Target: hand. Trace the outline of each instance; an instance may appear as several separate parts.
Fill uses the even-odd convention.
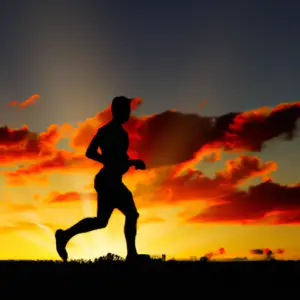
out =
[[[146,165],[145,165],[144,161],[143,161],[139,159],[135,160],[130,161],[132,162],[132,166],[136,167],[135,168],[135,169],[140,170],[144,170],[146,169]]]

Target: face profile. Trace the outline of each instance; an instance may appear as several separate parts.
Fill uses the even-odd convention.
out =
[[[115,97],[112,102],[111,109],[113,117],[114,120],[121,124],[122,124],[128,121],[130,117],[131,109],[131,101],[133,100],[124,96],[118,96],[120,97]]]

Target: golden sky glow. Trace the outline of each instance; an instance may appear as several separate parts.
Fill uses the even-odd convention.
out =
[[[149,169],[145,171],[130,170],[123,180],[133,192],[140,215],[137,243],[139,253],[162,254],[179,258],[203,255],[223,247],[227,250],[223,257],[252,256],[249,251],[255,248],[286,249],[281,258],[298,258],[300,253],[299,234],[299,184],[283,185],[272,180],[272,174],[279,169],[275,161],[265,161],[255,154],[247,155],[233,151],[257,149],[272,135],[276,137],[278,129],[268,134],[270,118],[283,111],[290,111],[300,107],[296,104],[281,105],[273,109],[261,109],[233,117],[230,134],[226,131],[222,136],[215,135],[214,124],[206,119],[201,120],[191,115],[182,115],[174,110],[164,114],[139,117],[133,116],[126,126],[131,140],[130,156],[144,158]],[[50,125],[43,133],[34,133],[28,128],[13,129],[2,127],[0,133],[1,159],[2,163],[0,217],[0,259],[57,259],[54,241],[55,229],[69,227],[82,218],[95,215],[96,210],[95,193],[92,187],[93,177],[102,166],[85,158],[84,151],[97,128],[111,119],[109,107],[96,115],[76,124]],[[124,256],[126,248],[123,232],[124,218],[119,212],[115,211],[107,228],[75,237],[67,247],[71,258],[93,258],[112,252]],[[201,161],[205,161],[205,168],[210,168],[223,157],[226,147],[235,153],[234,158],[224,161],[223,167],[215,171],[212,177],[201,172]],[[260,132],[254,137],[248,127],[249,122],[259,124]],[[199,131],[191,129],[185,118],[195,127],[199,121],[206,126]],[[133,104],[133,110],[142,103],[138,97]],[[160,133],[155,136],[150,134],[159,125]],[[259,183],[250,187],[248,182],[254,179]],[[25,110],[27,105],[18,105]]]

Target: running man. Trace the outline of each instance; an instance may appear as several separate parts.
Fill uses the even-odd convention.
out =
[[[111,107],[112,115],[112,120],[99,129],[97,133],[93,138],[86,152],[86,157],[95,161],[102,163],[103,167],[95,177],[94,182],[94,187],[97,193],[97,216],[83,219],[73,226],[66,230],[58,229],[55,234],[57,252],[63,261],[67,261],[68,257],[66,246],[70,239],[78,234],[87,232],[106,227],[114,209],[119,209],[125,216],[125,226],[124,231],[127,247],[127,255],[126,260],[138,258],[135,241],[137,228],[137,220],[139,215],[133,199],[133,195],[122,181],[122,177],[132,165],[138,170],[146,170],[145,163],[141,160],[130,160],[127,154],[129,143],[129,137],[122,125],[128,121],[131,113],[131,99],[121,96],[113,99]],[[101,150],[101,155],[98,151],[99,147]]]

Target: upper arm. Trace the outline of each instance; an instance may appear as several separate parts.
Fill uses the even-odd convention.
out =
[[[101,133],[100,128],[92,139],[87,149],[87,152],[95,152],[95,151],[97,152],[98,150],[101,138]]]

